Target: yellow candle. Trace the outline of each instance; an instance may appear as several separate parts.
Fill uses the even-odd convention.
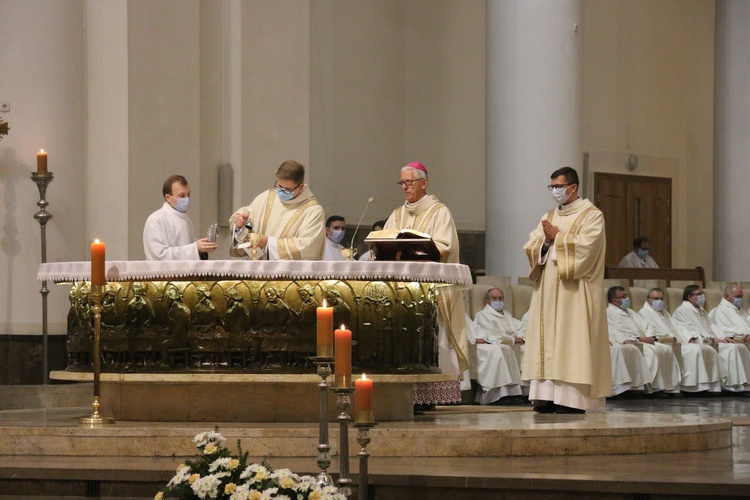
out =
[[[47,173],[47,152],[42,148],[37,154],[37,173]]]

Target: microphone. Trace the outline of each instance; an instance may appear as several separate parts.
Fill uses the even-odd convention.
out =
[[[353,249],[353,244],[356,237],[357,232],[361,224],[363,218],[369,205],[374,201],[374,197],[370,197],[368,200],[359,220],[352,238],[350,244],[350,249]]]

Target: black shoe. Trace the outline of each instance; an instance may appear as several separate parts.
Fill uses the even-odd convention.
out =
[[[585,410],[581,409],[575,408],[559,405],[557,405],[556,412],[556,413],[561,414],[585,414],[586,412]]]
[[[557,410],[558,406],[551,401],[534,401],[533,411],[539,413],[553,413]]]

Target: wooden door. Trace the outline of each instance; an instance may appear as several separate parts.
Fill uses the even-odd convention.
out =
[[[662,178],[601,173],[595,173],[595,202],[604,214],[607,236],[606,264],[610,266],[617,266],[624,255],[632,251],[632,241],[639,236],[646,236],[651,240],[650,254],[661,268],[672,267],[671,254],[671,178]]]

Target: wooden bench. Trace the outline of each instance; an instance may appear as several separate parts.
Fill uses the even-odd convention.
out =
[[[668,288],[672,281],[691,281],[701,283],[702,287],[706,287],[705,270],[701,267],[697,267],[693,269],[685,268],[629,268],[611,267],[607,266],[605,269],[605,279],[627,279],[630,286],[634,286],[634,280],[665,280]]]

